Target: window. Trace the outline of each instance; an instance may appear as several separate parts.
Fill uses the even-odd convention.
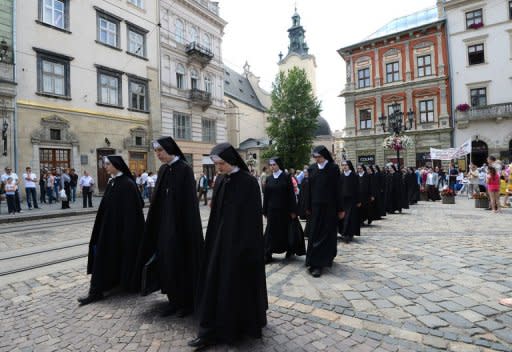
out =
[[[486,88],[481,87],[483,88],[478,88],[470,89],[471,103],[473,107],[483,106],[487,105],[487,99]]]
[[[106,45],[118,48],[120,43],[119,42],[119,35],[120,19],[103,12],[97,10],[97,41]]]
[[[183,21],[182,21],[178,19],[175,24],[175,29],[176,41],[183,44],[185,40],[185,32],[184,25]]]
[[[177,88],[182,89],[184,89],[184,80],[185,70],[183,66],[184,65],[178,64],[176,70],[176,84]]]
[[[73,58],[40,49],[34,49],[37,53],[37,60],[38,72],[37,76],[38,82],[38,93],[59,97],[70,98],[70,62]]]
[[[209,50],[211,50],[211,39],[209,35],[205,33],[202,37],[203,42],[203,46]]]
[[[509,19],[512,19],[512,0],[510,0],[509,3]]]
[[[388,117],[392,115],[394,113],[393,106],[392,104],[391,104],[387,106],[388,113]],[[397,111],[399,112],[403,111],[402,110],[401,104],[397,104]]]
[[[363,109],[359,111],[360,121],[360,129],[371,129],[372,127],[371,110],[369,109]]]
[[[190,42],[194,42],[198,43],[199,41],[199,37],[197,29],[195,27],[191,27],[190,30]]]
[[[111,106],[118,107],[122,107],[122,73],[118,71],[101,67],[103,68],[98,68],[98,104]]]
[[[212,78],[208,75],[206,75],[204,79],[205,85],[205,91],[211,94],[212,92]]]
[[[468,46],[468,59],[469,65],[473,65],[480,64],[485,62],[484,48],[484,44],[478,44],[474,45]]]
[[[358,70],[358,86],[359,88],[363,88],[370,87],[370,68],[366,68]]]
[[[417,57],[418,77],[432,76],[431,56],[432,55],[424,55],[426,56],[421,56]]]
[[[50,139],[53,140],[61,140],[61,130],[59,129],[50,129]]]
[[[128,0],[129,3],[133,4],[133,5],[142,9],[143,7],[143,0]]]
[[[44,23],[61,29],[65,29],[69,28],[68,20],[69,16],[69,4],[68,0],[39,0],[39,20]]]
[[[174,138],[178,139],[191,140],[191,120],[190,116],[181,113],[175,112],[173,115],[174,124],[173,129]]]
[[[127,25],[128,31],[128,52],[135,55],[143,57],[147,56],[146,55],[146,35],[147,31],[130,24]]]
[[[198,89],[198,75],[196,70],[195,69],[191,69],[190,73],[191,83],[191,89]]]
[[[203,133],[202,140],[203,142],[214,143],[216,142],[216,124],[214,120],[206,119],[202,119],[202,129]]]
[[[471,11],[466,13],[466,28],[478,28],[482,26],[483,22],[482,9],[478,9],[478,10]]]
[[[423,101],[420,101],[419,104],[420,119],[420,123],[423,123],[434,122],[434,100],[427,100]]]
[[[389,83],[399,81],[399,62],[392,62],[394,63],[390,63],[386,64],[386,82]]]
[[[140,79],[129,77],[129,108],[132,109],[142,111],[149,111],[148,104],[147,85],[147,81]]]
[[[135,145],[138,146],[142,146],[142,144],[143,138],[140,136],[136,136],[135,139]]]

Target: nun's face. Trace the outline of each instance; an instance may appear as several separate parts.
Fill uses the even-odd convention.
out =
[[[368,167],[367,170],[367,174],[370,174],[368,175],[373,174],[373,170],[372,172],[371,168]]]
[[[233,166],[221,159],[220,160],[214,161],[215,167],[216,165],[217,171],[221,174],[227,174],[233,170]]]
[[[321,164],[325,162],[327,160],[321,155],[315,155],[313,156],[316,162],[316,163]]]
[[[117,174],[119,172],[110,162],[110,161],[105,160],[103,164],[104,164],[104,167],[107,173],[113,176]]]
[[[159,146],[154,149],[154,150],[158,159],[163,163],[167,163],[173,160],[174,158],[174,156],[168,154],[165,149],[160,146]]]
[[[345,162],[344,162],[340,165],[342,166],[342,170],[345,172],[349,171],[350,170],[349,165]]]
[[[279,167],[275,161],[271,160],[269,163],[269,165],[271,169],[272,172],[277,172],[279,169]]]

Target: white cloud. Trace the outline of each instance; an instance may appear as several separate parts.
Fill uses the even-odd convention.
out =
[[[329,121],[332,130],[342,129],[344,119],[344,102],[338,96],[345,84],[345,67],[343,59],[336,52],[340,48],[360,41],[393,19],[427,8],[435,6],[435,0],[359,0],[355,1],[341,0],[258,0],[254,1],[240,0],[219,0],[220,16],[228,22],[223,40],[223,61],[230,67],[240,72],[246,60],[250,63],[252,72],[261,77],[261,86],[269,91],[277,71],[278,52],[288,53],[288,29],[291,25],[295,2],[301,17],[301,23],[306,31],[306,38],[311,54],[315,55],[317,62],[317,86],[319,98],[322,102],[323,111],[322,115]]]

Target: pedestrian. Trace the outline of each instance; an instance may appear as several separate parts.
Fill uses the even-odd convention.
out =
[[[48,172],[47,176],[46,187],[48,198],[48,203],[51,204],[52,204],[52,200],[58,201],[57,200],[54,196],[55,174],[55,170],[51,170],[53,171]]]
[[[297,218],[297,204],[292,181],[292,175],[284,172],[283,164],[281,159],[277,157],[273,157],[269,159],[269,166],[272,174],[267,177],[265,189],[263,193],[263,214],[267,220],[267,223],[264,235],[265,249],[265,263],[271,263],[273,253],[286,253],[285,259],[289,259],[294,255],[305,255],[305,244],[302,230],[300,233],[294,230],[292,223]]]
[[[304,236],[307,237],[309,236],[310,228],[310,215],[307,210],[306,202],[309,196],[309,186],[308,188],[309,179],[308,168],[303,171],[303,178],[301,184],[301,190],[299,194],[298,201],[298,215],[301,220],[305,220],[306,222],[304,229]]]
[[[76,202],[76,192],[78,184],[78,175],[76,174],[76,170],[73,168],[71,168],[69,174],[70,180],[71,178],[70,183],[71,197],[70,201],[74,203]]]
[[[93,187],[95,183],[94,184],[94,179],[89,175],[88,171],[84,170],[83,175],[80,179],[79,181],[79,185],[81,189],[83,201],[83,208],[91,207],[93,206],[92,201]]]
[[[359,213],[362,204],[360,200],[359,183],[359,178],[354,169],[352,162],[349,160],[345,160],[341,162],[342,170],[340,177],[340,190],[342,199],[343,209],[345,215],[343,219],[339,220],[338,227],[338,231],[341,235],[342,242],[349,243],[353,240],[354,236],[360,236],[360,229],[361,225]]]
[[[204,196],[204,204],[205,206],[209,203],[207,203],[208,183],[208,179],[204,172],[205,171],[203,171],[198,181],[198,185],[197,187],[199,202]]]
[[[428,200],[432,200],[433,202],[437,201],[441,199],[440,196],[438,186],[438,173],[434,171],[431,168],[428,170],[426,184],[427,188]]]
[[[264,191],[267,175],[267,169],[265,165],[262,169],[262,171],[260,177],[259,176],[260,184],[262,192]]]
[[[30,211],[32,208],[31,198],[33,203],[34,208],[39,209],[37,201],[36,186],[37,181],[37,177],[35,173],[33,173],[30,166],[26,166],[26,172],[22,176],[24,183],[26,194],[27,206]]]
[[[60,200],[60,193],[59,193],[62,188],[61,176],[62,172],[60,168],[58,168],[55,170],[54,179],[54,187],[55,199],[56,201]]]
[[[18,187],[14,181],[13,177],[8,176],[5,180],[4,189],[6,197],[7,205],[9,214],[14,215],[16,214],[17,208],[16,210],[15,195],[18,188]]]
[[[500,212],[500,204],[499,200],[500,196],[500,177],[495,167],[493,166],[488,166],[487,185],[487,190],[489,194],[490,202],[490,207],[494,213]]]
[[[148,172],[145,170],[144,169],[140,176],[140,180],[142,187],[143,192],[143,196],[144,198],[148,198],[147,185]]]
[[[367,168],[367,174],[369,178],[370,192],[370,201],[368,211],[368,215],[369,219],[368,224],[370,225],[373,221],[381,219],[380,212],[378,206],[378,199],[380,195],[379,189],[379,185],[380,181],[376,173],[376,169],[370,164]]]
[[[456,189],[457,177],[459,173],[453,162],[450,162],[450,165],[448,175],[449,187],[454,193],[455,194],[456,193]]]
[[[127,291],[135,291],[139,286],[138,277],[135,265],[138,248],[144,228],[143,201],[128,167],[121,156],[110,155],[104,158],[103,164],[107,172],[111,177],[108,182],[96,216],[89,245],[87,273],[91,274],[90,289],[86,296],[78,298],[80,305],[85,305],[102,299],[105,292],[117,287]]]
[[[6,184],[9,177],[12,178],[12,182],[16,185],[16,189],[14,193],[14,204],[16,212],[22,213],[21,207],[21,203],[19,193],[19,180],[18,175],[14,172],[13,172],[11,167],[7,166],[5,169],[5,173],[0,177],[1,182],[5,185]]]
[[[152,197],[156,182],[156,178],[154,176],[153,172],[149,172],[146,180],[147,190],[148,200],[151,201]]]
[[[61,183],[61,190],[64,190],[64,194],[61,198],[61,202],[62,204],[61,209],[69,209],[70,207],[69,202],[70,204],[71,189],[70,185],[71,179],[69,175],[69,169],[65,168],[63,171],[60,179]]]
[[[390,165],[391,184],[390,193],[391,213],[395,213],[397,211],[402,214],[402,205],[403,201],[402,197],[403,189],[403,184],[402,175],[394,164]]]
[[[339,168],[335,163],[328,149],[325,146],[321,145],[314,148],[313,155],[316,163],[310,166],[309,171],[309,198],[307,202],[307,206],[311,216],[311,228],[308,243],[306,258],[306,265],[313,277],[320,277],[324,268],[332,266],[332,263],[337,252],[337,234],[338,220],[343,219],[344,214],[339,182],[340,174]]]
[[[467,176],[469,182],[468,187],[468,199],[472,196],[477,192],[478,188],[479,180],[479,176],[477,168],[473,163],[471,163],[468,171]]]
[[[40,203],[47,203],[46,200],[46,191],[47,187],[46,185],[48,174],[47,170],[45,169],[43,169],[43,171],[39,180],[40,194]]]
[[[162,163],[158,172],[158,176],[146,221],[146,228],[138,260],[140,266],[148,262],[156,253],[157,282],[148,282],[147,285],[161,290],[161,293],[167,295],[169,303],[160,315],[169,316],[175,314],[179,317],[185,317],[195,311],[197,300],[197,289],[203,244],[202,226],[195,186],[193,171],[180,148],[171,137],[163,137],[152,143],[157,157]]]
[[[378,211],[381,218],[386,216],[387,212],[386,211],[386,176],[386,174],[380,170],[382,169],[377,165],[375,165],[375,173],[378,180],[377,186],[378,188],[378,195],[377,199],[378,205]]]
[[[211,209],[205,241],[205,250],[200,279],[200,301],[198,314],[199,328],[197,338],[188,342],[188,345],[199,349],[219,343],[232,343],[243,336],[261,338],[261,329],[267,324],[266,313],[268,306],[265,272],[261,193],[257,180],[250,175],[247,165],[233,147],[228,143],[220,143],[211,150],[211,157],[221,175],[217,177],[211,202]]]
[[[366,167],[362,164],[357,166],[358,184],[359,200],[361,204],[359,211],[359,219],[361,226],[365,226],[364,221],[368,220],[368,225],[372,224],[369,215],[369,210],[371,199],[370,179],[369,178]]]

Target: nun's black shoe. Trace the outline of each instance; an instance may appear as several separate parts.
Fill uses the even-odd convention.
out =
[[[320,268],[315,268],[311,270],[311,275],[316,278],[320,277],[322,274],[322,269]]]
[[[80,297],[76,300],[80,303],[81,306],[89,304],[100,300],[104,298],[103,294],[101,292],[97,293],[92,292],[94,293],[88,292],[90,293],[86,296]]]
[[[292,258],[294,255],[294,253],[292,252],[286,252],[285,258],[288,259]]]
[[[273,260],[272,256],[265,256],[265,264],[268,264],[272,262]]]
[[[202,349],[217,344],[216,340],[211,338],[202,337],[198,337],[194,339],[189,341],[188,341],[187,345],[194,348],[198,349]]]
[[[191,314],[192,314],[192,309],[179,308],[176,313],[176,317],[181,318],[183,318]]]
[[[161,312],[160,316],[162,317],[166,317],[171,316],[177,313],[178,309],[174,304],[169,303],[167,307]]]

